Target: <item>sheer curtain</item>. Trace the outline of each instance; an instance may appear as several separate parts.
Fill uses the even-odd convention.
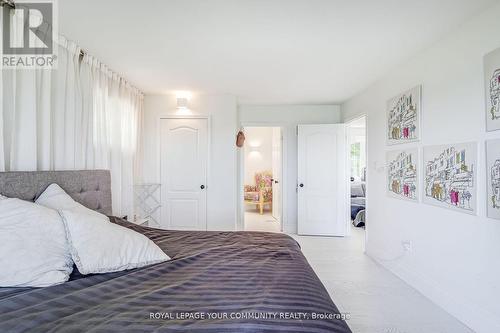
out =
[[[143,95],[136,89],[93,57],[85,54],[82,63],[82,82],[85,82],[84,86],[88,86],[87,93],[93,96],[85,99],[94,103],[85,107],[91,109],[95,120],[92,127],[92,140],[95,149],[93,156],[94,165],[98,168],[110,169],[113,181],[112,186],[114,211],[121,211],[123,215],[133,216],[133,185],[141,173],[138,168],[140,157],[140,143],[143,113]]]
[[[2,97],[0,123],[0,171],[16,171],[86,169],[109,169],[112,175],[113,211],[115,215],[133,215],[133,185],[140,173],[137,169],[142,126],[143,108],[143,94],[93,57],[88,55],[80,56],[80,49],[76,44],[61,37],[59,43],[57,70],[0,70],[0,93]]]

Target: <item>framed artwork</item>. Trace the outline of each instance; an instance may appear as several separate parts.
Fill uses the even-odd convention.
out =
[[[387,176],[387,192],[390,197],[409,200],[418,202],[419,198],[418,165],[419,167],[418,156],[418,148],[411,149],[392,151],[388,151],[386,154]]]
[[[393,98],[387,102],[387,144],[396,144],[416,141],[420,140],[421,99],[421,87],[420,85]]]
[[[452,209],[462,212],[475,215],[477,210],[477,177],[476,173],[477,159],[477,143],[461,143],[459,144],[441,145],[424,147],[423,158],[425,171],[424,178],[424,202],[429,204]]]
[[[491,140],[486,142],[486,163],[487,171],[486,169],[487,177],[487,216],[496,219],[500,219],[500,140]]]
[[[500,129],[500,48],[484,56],[484,67],[486,99],[486,127],[487,131],[491,131]]]

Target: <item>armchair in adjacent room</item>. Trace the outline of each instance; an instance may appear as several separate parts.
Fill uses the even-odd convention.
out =
[[[251,204],[255,204],[258,208],[261,215],[263,214],[264,206],[269,204],[269,207],[272,207],[272,173],[268,171],[262,172],[256,172],[254,177],[255,181],[255,185],[244,185],[244,199],[246,203]]]

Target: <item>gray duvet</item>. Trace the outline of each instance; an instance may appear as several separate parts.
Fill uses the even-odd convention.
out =
[[[44,288],[0,288],[0,332],[254,332],[351,332],[323,286],[307,262],[296,242],[286,235],[254,232],[203,232],[169,231],[137,226],[116,218],[110,218],[114,222],[143,233],[157,244],[171,257],[171,261],[144,268],[122,272],[88,276],[84,277],[75,272],[69,282],[56,286]]]

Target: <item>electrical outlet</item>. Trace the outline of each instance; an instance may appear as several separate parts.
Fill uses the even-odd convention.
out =
[[[406,241],[402,241],[401,244],[405,252],[411,252],[412,248],[412,242],[409,240],[404,240]]]

